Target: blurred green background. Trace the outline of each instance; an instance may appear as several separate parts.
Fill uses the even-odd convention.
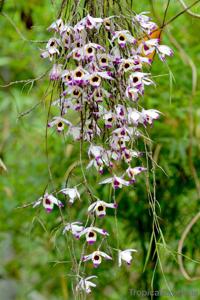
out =
[[[61,300],[74,299],[71,290],[72,277],[69,262],[69,252],[64,238],[61,234],[60,221],[56,210],[48,216],[43,209],[34,210],[31,206],[26,208],[17,208],[24,204],[35,201],[42,194],[48,182],[49,175],[45,144],[45,132],[47,116],[47,104],[50,97],[47,91],[49,86],[48,75],[36,81],[8,84],[17,81],[39,78],[49,70],[52,64],[40,58],[40,50],[46,45],[35,41],[46,41],[51,36],[46,29],[56,18],[61,2],[43,0],[17,1],[9,0],[4,3],[0,17],[1,27],[0,88],[0,157],[5,166],[1,165],[0,183],[0,300],[7,300]],[[95,272],[88,264],[88,275],[98,274],[97,285],[88,299],[126,300],[143,298],[138,293],[134,294],[134,290],[152,290],[171,290],[175,299],[200,299],[199,281],[190,282],[185,280],[179,269],[176,253],[180,237],[185,227],[198,211],[200,202],[199,186],[200,162],[200,93],[198,80],[196,90],[192,92],[192,81],[196,71],[198,79],[200,72],[200,44],[199,40],[200,20],[185,13],[167,26],[162,36],[163,43],[174,49],[174,57],[167,60],[167,65],[163,64],[156,57],[151,71],[155,76],[156,88],[148,88],[143,103],[146,108],[155,108],[163,112],[163,116],[150,131],[153,142],[153,157],[166,173],[156,167],[156,193],[160,208],[158,212],[160,225],[167,245],[158,244],[160,264],[151,249],[150,258],[143,273],[143,269],[147,255],[152,231],[152,218],[150,212],[146,189],[141,179],[134,189],[128,189],[117,193],[119,208],[117,217],[119,232],[120,247],[139,249],[130,268],[124,266],[119,270],[116,262],[105,264]],[[63,183],[63,176],[70,166],[77,161],[80,147],[69,140],[64,140],[51,130],[48,141],[49,162],[55,185],[61,187]],[[156,21],[163,18],[167,2],[163,0],[145,0],[128,2],[124,0],[121,8],[131,7],[138,13],[142,11],[150,11]],[[200,245],[199,234],[200,226],[198,222],[190,232],[183,249],[186,256],[200,261]],[[109,192],[94,185],[99,179],[94,171],[86,174],[95,193],[105,200]],[[104,225],[111,233],[109,242],[116,248],[115,216],[110,213]],[[83,220],[86,216],[85,199],[72,210],[70,217]],[[167,14],[167,21],[183,9],[179,1],[171,0]],[[189,259],[184,259],[185,266],[191,276],[200,274],[200,265]],[[72,183],[81,181],[81,174],[78,170],[72,179]],[[200,15],[200,4],[191,9]],[[67,207],[64,212],[67,221],[69,215]],[[75,247],[79,249],[80,241],[75,241]],[[162,299],[170,299],[170,296],[162,296]],[[147,295],[142,299],[151,299]],[[188,0],[188,5],[193,2]]]

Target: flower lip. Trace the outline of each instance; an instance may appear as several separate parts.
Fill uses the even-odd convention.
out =
[[[98,82],[99,81],[99,77],[98,76],[94,76],[91,80],[94,82]]]
[[[89,47],[87,50],[87,52],[91,54],[93,51],[92,47]]]
[[[149,48],[145,43],[144,45],[144,49],[145,51],[149,50]]]
[[[46,197],[45,202],[48,206],[49,205],[51,204],[51,201],[47,198]]]
[[[103,211],[104,210],[104,206],[100,205],[97,207],[98,211]]]
[[[87,244],[91,245],[95,243],[95,241],[91,240],[87,242],[89,243]]]
[[[95,235],[93,231],[91,231],[88,233],[88,237],[91,237],[89,238],[94,237],[94,235]]]
[[[62,127],[63,125],[62,121],[61,123],[60,121],[57,125],[58,127]]]
[[[75,73],[76,77],[80,77],[80,79],[83,75],[84,74],[80,71],[78,71]]]
[[[73,91],[73,95],[76,96],[78,96],[80,93],[80,91],[76,89]]]
[[[119,37],[120,42],[121,41],[125,41],[125,36],[121,34]]]
[[[94,258],[94,260],[99,260],[100,256],[99,255],[95,255]]]
[[[134,83],[138,82],[139,78],[138,80],[138,77],[133,77],[133,81]]]
[[[129,63],[125,63],[124,66],[127,70],[130,66],[130,64]]]
[[[102,58],[101,61],[102,63],[106,63],[107,61],[107,59],[106,58]]]

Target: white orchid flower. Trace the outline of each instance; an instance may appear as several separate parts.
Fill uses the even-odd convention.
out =
[[[141,153],[133,150],[131,149],[125,149],[122,153],[122,157],[125,161],[126,162],[129,164],[131,161],[133,157],[137,157],[137,158],[141,156]]]
[[[130,86],[137,88],[139,88],[139,90],[141,86],[146,85],[150,85],[155,83],[149,78],[149,75],[151,74],[147,73],[139,72],[136,72],[132,73],[129,77],[129,81],[128,79]]]
[[[52,31],[58,32],[62,32],[62,31],[64,27],[64,23],[62,19],[60,19],[62,18],[58,19],[50,25],[47,29],[49,31],[54,30]]]
[[[65,125],[70,126],[71,126],[71,122],[70,122],[67,120],[61,117],[57,116],[58,117],[53,117],[53,120],[52,121],[48,123],[48,127],[50,127],[50,128],[54,126],[58,127],[57,128],[57,130],[59,133],[63,131],[65,126]]]
[[[78,222],[68,223],[67,223],[63,230],[63,234],[65,234],[66,231],[70,231],[76,238],[79,238],[79,233],[85,228],[82,225],[82,223],[77,221]]]
[[[55,204],[56,205],[59,207],[63,207],[63,203],[51,194],[45,193],[43,197],[41,197],[33,204],[33,208],[37,207],[38,205],[42,204],[46,211],[49,213],[53,210]]]
[[[117,38],[119,46],[122,48],[124,48],[127,42],[128,43],[135,44],[136,40],[130,33],[128,30],[121,30],[123,31],[118,31],[114,32],[114,35],[112,39],[112,42]]]
[[[132,101],[136,102],[138,100],[139,96],[139,90],[136,88],[129,86],[127,86],[125,93],[125,94],[127,98],[131,98]]]
[[[82,237],[80,236],[85,235],[86,237],[86,241],[89,243],[87,244],[92,244],[96,242],[97,236],[96,232],[104,236],[108,236],[109,235],[106,230],[95,227],[90,226],[90,227],[85,228],[79,233],[79,237]]]
[[[89,281],[94,278],[97,278],[97,276],[90,276],[86,278],[81,278],[79,282],[76,287],[76,291],[80,291],[81,290],[85,292],[87,293],[85,294],[90,294],[91,292],[91,287],[96,287],[96,284],[92,283],[94,282]]]
[[[101,83],[101,78],[109,80],[113,80],[113,76],[112,78],[111,75],[109,71],[103,71],[101,72],[94,72],[91,74],[86,74],[84,77],[84,79],[89,81],[90,85],[94,86],[95,87],[99,87]]]
[[[95,251],[89,255],[83,256],[83,260],[84,262],[90,260],[92,260],[93,264],[94,267],[96,268],[100,265],[102,261],[102,257],[106,259],[107,260],[112,260],[112,257],[111,257],[104,252],[100,251],[96,250],[98,251]]]
[[[104,148],[100,146],[98,146],[91,144],[88,150],[88,155],[91,156],[91,155],[97,159],[101,157],[103,152],[104,152]]]
[[[172,49],[169,47],[165,45],[158,45],[156,48],[156,50],[160,59],[163,61],[165,61],[165,57],[168,56],[173,56],[174,53]]]
[[[59,191],[63,194],[69,196],[69,203],[72,204],[74,203],[75,199],[79,199],[80,201],[80,195],[76,187],[74,188],[65,188]]]
[[[141,118],[141,114],[138,110],[130,108],[128,108],[128,120],[129,124],[136,126],[137,126]]]
[[[136,182],[135,181],[135,176],[141,173],[142,172],[147,170],[147,168],[141,167],[135,167],[133,168],[129,167],[126,171],[126,172],[128,176],[131,180],[132,183]]]
[[[113,175],[115,176],[106,179],[100,182],[99,184],[104,184],[111,183],[114,189],[122,188],[123,184],[125,186],[129,186],[130,184],[129,182],[120,177]]]
[[[60,53],[57,47],[60,46],[61,46],[60,40],[55,38],[51,38],[48,42],[46,46],[46,50],[42,52],[40,56],[43,58],[49,58],[51,62],[55,54],[60,55]]]
[[[96,28],[94,29],[99,29],[99,28],[103,22],[103,19],[101,18],[95,18],[89,15],[89,14],[84,18],[84,22],[83,22],[85,26],[87,29],[91,29]]]
[[[124,261],[129,265],[131,264],[132,258],[132,254],[130,253],[135,252],[137,252],[137,250],[133,249],[128,249],[123,251],[119,250],[118,255],[118,264],[120,268],[122,264],[122,261]]]
[[[160,39],[158,38],[154,38],[156,39],[152,39],[142,42],[139,46],[137,51],[140,53],[142,53],[146,56],[147,56],[156,51],[159,57],[162,61],[164,61],[166,56],[173,56],[173,50],[169,47],[165,45],[160,45]]]
[[[116,119],[116,118],[115,114],[111,111],[109,111],[103,115],[103,119],[105,120],[105,125],[107,128],[111,128],[113,125]]]
[[[133,24],[136,28],[138,24],[143,30],[144,31],[148,34],[150,34],[150,33],[158,28],[157,24],[151,21],[151,18],[148,16],[145,15],[149,12],[141,12],[141,13],[136,15],[132,18]]]
[[[101,200],[97,200],[97,201],[91,204],[88,208],[88,212],[94,213],[99,217],[104,217],[106,214],[106,208],[111,208],[116,209],[117,207],[117,203],[108,203]]]
[[[61,78],[62,72],[62,66],[64,65],[60,64],[54,64],[50,72],[50,80],[55,81],[59,80]]]
[[[147,123],[151,125],[152,125],[154,120],[159,118],[160,114],[160,111],[154,109],[150,109],[148,110],[142,109],[141,116],[143,120],[144,121],[140,121],[143,122],[144,126]]]
[[[77,141],[81,139],[81,127],[77,126],[70,126],[67,134],[72,136],[75,141]]]

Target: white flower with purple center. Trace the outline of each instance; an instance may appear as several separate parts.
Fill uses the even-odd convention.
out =
[[[124,186],[129,186],[130,184],[130,182],[123,179],[123,178],[113,175],[115,176],[106,179],[100,182],[99,184],[109,184],[111,183],[113,188],[115,189],[122,188]]]
[[[97,250],[90,254],[85,256],[84,255],[82,259],[85,263],[85,261],[92,260],[93,264],[94,267],[96,268],[100,265],[102,261],[102,257],[106,259],[107,260],[112,260],[112,257],[111,257],[104,252]]]
[[[126,173],[130,179],[131,184],[132,183],[135,183],[136,179],[135,180],[135,176],[141,173],[142,172],[146,171],[147,169],[148,168],[140,167],[133,167],[135,168],[129,167],[126,171]]]
[[[114,123],[116,118],[114,113],[111,111],[109,111],[103,115],[103,120],[104,118],[106,128],[110,128],[112,127]]]
[[[99,29],[99,28],[103,22],[103,19],[101,18],[95,18],[93,17],[88,14],[82,21],[84,25],[87,29],[91,29],[96,28],[94,29]]]
[[[50,213],[53,210],[54,206],[55,205],[59,207],[63,207],[64,206],[63,203],[51,194],[45,193],[43,197],[41,197],[35,202],[33,206],[34,208],[37,207],[37,206],[42,204],[46,211],[46,212]]]
[[[119,249],[118,256],[118,264],[120,268],[122,264],[122,261],[124,261],[129,265],[131,264],[132,258],[132,252],[137,252],[137,250],[133,249],[126,249],[128,250],[120,251]]]
[[[103,229],[91,226],[86,228],[85,228],[78,234],[78,238],[84,235],[85,235],[87,243],[91,245],[95,243],[97,238],[97,234],[95,233],[98,233],[102,235],[103,236],[107,236],[109,235],[107,231]]]
[[[132,36],[128,30],[123,30],[119,31],[115,31],[112,39],[112,42],[117,39],[117,41],[120,47],[123,48],[125,47],[127,43],[129,43],[133,45],[136,43],[136,39]]]
[[[53,120],[52,121],[48,123],[48,127],[50,128],[56,126],[57,128],[57,132],[59,133],[63,131],[65,127],[66,126],[64,125],[71,126],[71,122],[70,122],[67,120],[63,118],[58,116],[59,117],[53,117]]]
[[[148,110],[142,109],[141,116],[143,120],[143,124],[146,125],[147,123],[151,125],[152,125],[154,120],[158,119],[160,116],[160,111],[154,109],[150,109]]]
[[[96,216],[100,217],[104,217],[106,214],[106,209],[109,208],[116,209],[117,207],[117,203],[108,203],[101,200],[97,200],[97,201],[91,204],[88,208],[88,212],[91,213],[95,213],[96,215]]]

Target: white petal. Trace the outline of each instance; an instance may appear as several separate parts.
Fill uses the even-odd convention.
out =
[[[105,184],[113,182],[113,178],[111,177],[112,178],[108,178],[100,182],[99,184]]]

